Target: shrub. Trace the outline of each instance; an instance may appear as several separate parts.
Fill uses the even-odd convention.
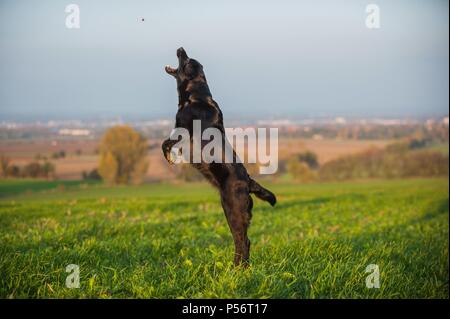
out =
[[[284,163],[285,168],[283,169],[288,172],[289,172],[294,179],[303,182],[307,182],[315,180],[317,177],[317,168],[319,167],[318,158],[316,154],[310,151],[307,151],[291,156],[291,158]]]
[[[315,180],[317,177],[317,172],[313,170],[304,162],[299,161],[299,160],[295,157],[288,161],[287,167],[288,171],[292,176],[295,180],[302,182],[309,182]]]

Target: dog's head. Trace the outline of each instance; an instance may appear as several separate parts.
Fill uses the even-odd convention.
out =
[[[166,72],[176,78],[177,82],[177,87],[179,98],[179,105],[181,106],[186,104],[195,100],[208,100],[211,96],[203,70],[203,66],[195,59],[189,58],[185,50],[182,47],[177,50],[177,55],[179,63],[178,67],[174,68],[170,66],[165,67]]]
[[[188,81],[193,80],[201,80],[205,78],[203,70],[203,66],[195,59],[189,58],[185,50],[181,46],[177,51],[177,55],[179,63],[178,68],[174,68],[168,65],[165,68],[166,72],[176,78],[178,82]]]

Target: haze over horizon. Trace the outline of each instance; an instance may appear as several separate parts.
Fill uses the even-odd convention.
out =
[[[76,0],[72,2],[17,0],[2,0],[0,7],[0,120],[25,119],[61,119],[114,117],[144,119],[173,118],[177,109],[176,82],[164,72],[164,64],[177,65],[175,50],[182,45],[189,55],[202,63],[214,98],[223,110],[225,119],[291,118],[330,116],[361,117],[415,117],[448,115],[449,95],[449,36],[448,1],[342,1],[308,1],[300,2],[250,1],[243,3],[236,1],[219,2],[137,1],[129,2]],[[367,3],[377,3],[381,11],[381,29],[368,29],[365,24]],[[67,29],[65,8],[71,2],[80,6],[81,29]]]

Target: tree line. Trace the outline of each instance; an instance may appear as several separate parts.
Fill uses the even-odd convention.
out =
[[[344,156],[330,161],[320,165],[317,154],[309,151],[299,153],[280,160],[278,173],[271,178],[277,178],[287,175],[298,182],[345,180],[367,178],[393,178],[416,177],[449,176],[449,154],[434,150],[430,146],[434,140],[422,134],[415,137],[391,144],[384,148],[372,148],[360,153]],[[146,138],[137,131],[126,125],[112,127],[106,131],[99,144],[99,158],[98,167],[88,172],[82,172],[82,178],[86,180],[102,180],[109,184],[141,183],[149,166],[147,155],[149,147]],[[5,178],[9,177],[16,178],[22,177],[31,178],[54,178],[56,174],[54,164],[46,159],[33,161],[23,166],[13,165],[8,157],[0,155],[0,174]],[[188,164],[181,164],[171,168],[178,179],[188,182],[203,181],[202,176]],[[250,175],[258,175],[258,164],[245,164]]]
[[[287,163],[287,172],[296,180],[304,182],[311,181],[335,181],[355,179],[376,178],[395,178],[448,176],[449,172],[449,155],[442,152],[429,149],[426,141],[414,139],[410,139],[407,141],[390,144],[385,148],[378,148],[374,147],[360,153],[345,156],[332,160],[321,165],[318,164],[317,156],[313,153],[309,152],[302,153],[292,157]]]
[[[11,159],[9,157],[2,155],[0,158],[0,173],[3,178],[42,178],[51,179],[55,177],[55,168],[54,164],[48,161],[41,162],[39,161],[33,161],[23,166],[16,165],[11,163]]]

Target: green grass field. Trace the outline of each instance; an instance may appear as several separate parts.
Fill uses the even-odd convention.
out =
[[[248,269],[235,269],[232,265],[233,243],[215,191],[205,184],[151,185],[110,188],[97,184],[19,181],[0,181],[0,297],[5,298],[304,298],[449,298],[449,246],[449,179],[415,179],[395,181],[366,181],[346,183],[298,185],[288,183],[268,185],[278,196],[279,202],[275,209],[256,199],[249,236],[252,242],[251,265]],[[65,288],[66,268],[69,264],[79,264],[81,288]],[[366,266],[370,264],[378,264],[380,271],[380,289],[366,287]]]

